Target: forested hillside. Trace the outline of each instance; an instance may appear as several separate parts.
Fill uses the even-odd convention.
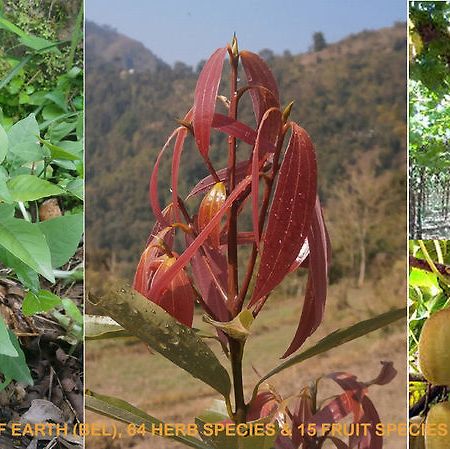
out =
[[[286,52],[282,55],[275,55],[266,50],[264,54],[279,83],[282,103],[295,102],[291,117],[307,129],[315,143],[319,159],[321,195],[327,209],[332,208],[331,199],[335,197],[335,189],[350,166],[364,153],[375,153],[380,163],[378,171],[388,171],[394,175],[387,196],[398,198],[404,191],[406,144],[406,32],[404,23],[389,28],[353,35],[318,52],[296,55]],[[174,127],[176,119],[183,117],[192,99],[198,70],[179,62],[172,68],[158,60],[152,70],[132,71],[117,62],[128,60],[124,54],[121,59],[117,54],[112,62],[88,52],[86,87],[87,134],[86,148],[87,184],[86,205],[88,253],[95,259],[96,254],[113,251],[117,259],[130,267],[137,261],[152,225],[152,219],[148,203],[148,183],[150,171],[158,150]],[[404,245],[404,220],[400,218],[384,222],[383,233],[390,243],[377,236],[375,248],[397,250]],[[200,169],[200,161],[191,143],[183,161],[182,189],[195,184],[204,173]],[[225,165],[227,155],[223,135],[214,134],[211,154],[214,164],[219,168]],[[91,44],[102,38],[102,27],[89,26],[86,38]],[[248,98],[243,103],[238,115],[249,123],[253,123]],[[168,180],[171,175],[169,163],[162,165],[160,179]],[[391,218],[403,213],[400,206],[390,212]],[[226,86],[221,86],[221,91],[226,94]],[[240,42],[241,48],[246,48],[245,42]],[[128,51],[137,49],[134,44]]]

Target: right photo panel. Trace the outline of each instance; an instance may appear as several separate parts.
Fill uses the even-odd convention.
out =
[[[442,449],[450,447],[450,405],[449,401],[450,369],[450,224],[449,218],[450,196],[449,170],[450,164],[449,138],[450,110],[450,32],[450,3],[446,1],[428,1],[424,2],[410,2],[409,7],[409,235],[409,396],[410,448]]]

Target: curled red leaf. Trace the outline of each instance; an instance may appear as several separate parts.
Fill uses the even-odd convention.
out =
[[[172,162],[172,203],[174,206],[174,216],[175,220],[179,220],[178,190],[178,184],[179,172],[181,157],[184,147],[184,142],[188,131],[186,128],[186,131],[182,133],[178,133],[176,141],[174,147]],[[189,123],[192,119],[193,114],[192,109],[186,114],[183,120],[184,122]]]
[[[191,327],[192,325],[194,313],[194,293],[188,277],[184,270],[180,270],[176,275],[172,277],[170,281],[162,291],[157,293],[151,287],[148,293],[149,299],[156,303],[165,310],[172,316],[185,325]],[[175,257],[164,256],[162,262],[159,266],[154,274],[152,284],[158,282],[159,278],[163,276],[176,261]]]
[[[305,341],[318,327],[322,321],[324,313],[327,293],[328,274],[327,259],[327,239],[319,199],[317,196],[312,218],[310,231],[308,235],[309,259],[309,270],[305,298],[301,316],[297,330],[292,342],[282,358],[287,357],[299,349]],[[301,263],[297,255],[296,264]]]
[[[165,286],[160,292],[153,292],[153,284],[175,263],[176,258],[165,245],[165,239],[172,229],[168,227],[159,232],[152,240],[143,253],[138,264],[133,283],[133,288],[147,298],[161,307],[180,322],[188,326],[192,325],[194,309],[194,293],[188,277],[184,271],[179,271]]]
[[[259,176],[260,170],[265,161],[265,157],[268,153],[267,148],[267,142],[272,147],[276,148],[281,133],[282,121],[282,115],[280,109],[271,108],[265,112],[258,128],[255,144],[252,155],[252,216],[255,241],[258,245],[260,240],[259,229]]]
[[[254,53],[246,51],[241,51],[240,55],[249,86],[261,85],[268,90],[266,91],[263,89],[251,89],[250,94],[252,99],[253,107],[257,122],[258,124],[260,122],[265,112],[272,107],[280,108],[278,88],[274,77],[268,66],[261,57]]]
[[[224,59],[227,49],[225,48],[218,48],[211,56],[205,64],[199,76],[194,94],[193,125],[195,140],[200,152],[204,157],[208,156],[210,140],[211,125],[213,120],[215,110],[218,91],[223,67]]]
[[[317,183],[317,169],[314,149],[311,141],[305,130],[296,124],[291,123],[292,133],[280,170],[272,203],[269,214],[267,227],[262,240],[264,245],[256,280],[255,288],[249,306],[253,305],[261,298],[271,292],[273,288],[279,284],[289,272],[291,266],[297,257],[309,231],[313,211],[316,199]]]
[[[169,225],[161,210],[158,195],[158,181],[159,167],[161,159],[173,138],[177,137],[175,145],[176,145],[176,151],[182,151],[179,149],[183,146],[188,130],[184,127],[178,127],[170,136],[161,150],[158,155],[151,175],[149,189],[150,205],[157,221],[165,226]]]

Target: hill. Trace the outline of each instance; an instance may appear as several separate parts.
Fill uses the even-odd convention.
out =
[[[146,71],[154,72],[158,66],[165,65],[163,61],[157,57],[141,43],[122,34],[107,26],[100,26],[91,21],[87,21],[85,34],[86,38],[86,57],[87,71],[89,71],[93,65],[97,67],[103,64],[111,64],[119,69],[135,71],[139,72]]]
[[[192,102],[197,72],[188,66],[179,63],[172,68],[164,64],[156,64],[154,69],[125,74],[115,61],[125,59],[126,52],[117,52],[114,58],[91,59],[86,77],[87,242],[87,254],[95,255],[98,250],[114,251],[118,259],[132,266],[136,263],[152,224],[147,191],[150,171],[158,150],[176,124],[175,119],[183,116]],[[362,152],[378,149],[382,159],[382,169],[398,172],[400,180],[404,180],[406,151],[406,28],[403,23],[392,27],[353,35],[316,53],[274,55],[265,50],[265,56],[279,84],[283,104],[295,100],[292,118],[302,124],[310,134],[316,146],[319,160],[321,194],[325,201],[347,165]],[[181,182],[182,191],[193,185],[203,173],[197,153],[192,146],[185,154]],[[214,134],[212,138],[212,158],[217,167],[224,166],[226,158],[225,141],[222,135]],[[92,55],[89,45],[100,48],[102,38],[91,24],[86,30],[87,56]],[[249,101],[245,100],[238,115],[248,123],[253,124]],[[399,245],[404,245],[402,222],[388,232],[399,236]],[[167,180],[170,175],[170,163],[161,166],[161,180]],[[226,94],[226,84],[220,88]]]

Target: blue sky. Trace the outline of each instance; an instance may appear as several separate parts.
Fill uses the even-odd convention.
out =
[[[334,42],[352,33],[356,33],[365,29],[376,29],[391,25],[397,21],[406,21],[407,2],[403,0],[228,0],[220,1],[204,0],[86,0],[86,18],[101,24],[106,24],[115,28],[120,32],[141,42],[155,54],[170,64],[180,60],[193,66],[211,54],[213,50],[226,44],[236,31],[241,48],[256,51],[267,47],[280,54],[287,49],[294,53],[305,52],[311,44],[313,32],[322,31],[328,42]]]

